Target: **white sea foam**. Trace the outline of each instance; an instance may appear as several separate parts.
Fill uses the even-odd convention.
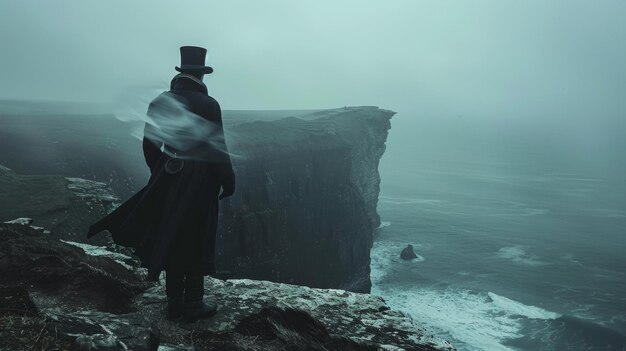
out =
[[[466,289],[450,287],[444,288],[432,286],[417,286],[413,289],[400,288],[394,284],[393,275],[394,268],[401,264],[400,259],[396,260],[397,250],[403,246],[399,243],[375,242],[372,250],[371,261],[372,294],[382,296],[392,308],[401,310],[408,314],[436,336],[449,340],[460,350],[483,350],[496,351],[513,349],[504,345],[504,341],[521,337],[522,323],[528,319],[554,319],[560,317],[556,313],[544,310],[538,307],[526,305],[522,303],[491,292],[478,292]]]
[[[521,214],[521,216],[533,216],[546,214],[550,211],[546,209],[541,209],[527,208],[524,213]]]
[[[511,350],[501,344],[503,340],[520,337],[521,323],[518,319],[501,312],[494,304],[490,303],[484,294],[477,294],[467,290],[449,289],[441,290],[434,288],[420,288],[408,291],[401,291],[391,288],[381,288],[375,285],[372,290],[373,294],[382,295],[390,306],[404,311],[435,335],[449,340],[460,349],[469,350]]]
[[[512,315],[517,315],[526,317],[532,319],[555,319],[560,317],[560,314],[548,311],[538,307],[524,304],[502,296],[489,292],[488,295],[491,299],[493,304],[502,310]]]
[[[516,245],[518,246],[501,247],[497,253],[498,257],[512,261],[518,264],[533,266],[542,266],[548,263],[539,260],[537,256],[530,255],[526,252],[526,248],[524,246]]]
[[[576,174],[568,173],[553,173],[549,174],[546,174],[546,176],[549,176],[549,180],[563,182],[561,181],[583,182],[601,182],[605,181],[603,179],[595,178],[585,178],[580,176]]]
[[[502,203],[503,207],[498,205],[498,210],[494,213],[483,214],[485,215],[494,216],[534,216],[541,215],[549,213],[549,209],[539,208],[535,208],[529,207],[526,203],[515,201],[506,200],[502,200],[497,203]]]
[[[372,294],[383,296],[391,307],[402,310],[408,314],[436,336],[449,340],[454,344],[456,339],[459,349],[467,350],[513,350],[501,344],[505,341],[521,337],[522,322],[526,319],[556,319],[561,315],[534,306],[530,306],[490,292],[486,294],[467,290],[451,288],[444,289],[430,288],[419,288],[407,291],[374,284]]]
[[[410,264],[416,264],[425,261],[425,258],[417,253],[422,246],[419,244],[413,244],[414,250],[417,250],[415,259],[409,261],[401,260],[400,255],[401,251],[406,247],[406,243],[393,242],[395,243],[375,241],[371,253],[371,269],[370,278],[373,284],[381,282],[385,277],[388,270]]]
[[[391,225],[391,222],[387,221],[382,221],[378,228],[378,229],[387,227]]]
[[[562,260],[572,263],[579,266],[583,266],[583,265],[573,254],[569,253],[562,256],[561,257]]]
[[[385,196],[379,196],[379,201],[385,203],[400,205],[417,204],[421,204],[438,205],[444,202],[443,200],[430,199],[410,198],[395,197]]]
[[[591,211],[602,217],[609,218],[626,218],[626,211],[617,209],[595,209]]]

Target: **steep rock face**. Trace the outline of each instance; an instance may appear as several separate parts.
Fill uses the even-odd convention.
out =
[[[358,292],[369,292],[371,285],[369,278],[370,251],[373,231],[380,223],[376,210],[380,181],[377,165],[385,149],[385,142],[393,112],[371,107],[360,107],[319,112],[297,118],[287,118],[275,121],[259,121],[232,126],[229,133],[233,136],[230,148],[235,155],[234,161],[238,182],[237,195],[223,203],[218,242],[218,269],[231,271],[234,276],[283,282],[326,288],[335,287]]]
[[[369,254],[373,231],[380,223],[376,210],[380,179],[377,167],[383,152],[393,112],[373,107],[353,107],[318,111],[224,111],[225,128],[237,175],[237,190],[234,197],[221,201],[220,225],[218,243],[218,269],[231,272],[233,277],[260,279],[326,288],[339,288],[362,292],[370,291]],[[0,121],[0,162],[18,172],[0,172],[0,186],[10,190],[11,194],[0,200],[0,219],[7,220],[19,217],[32,217],[35,225],[47,227],[59,238],[76,241],[86,241],[83,236],[88,226],[113,206],[129,197],[148,180],[148,171],[143,160],[140,142],[124,131],[128,126],[110,116],[4,116]],[[11,198],[23,198],[22,206],[14,206]],[[17,155],[13,150],[18,143],[26,145]],[[100,236],[90,243],[105,244]],[[86,200],[89,206],[81,206],[79,200]]]

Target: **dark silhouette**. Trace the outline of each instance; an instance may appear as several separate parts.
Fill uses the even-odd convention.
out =
[[[215,244],[218,215],[218,200],[232,195],[235,189],[235,176],[224,138],[220,107],[217,101],[208,95],[207,88],[202,81],[203,76],[213,72],[213,68],[205,66],[206,48],[186,46],[180,48],[182,66],[175,68],[181,73],[172,78],[170,90],[161,94],[151,102],[147,113],[153,123],[146,123],[144,131],[143,150],[146,162],[152,173],[147,185],[108,215],[90,227],[88,238],[106,229],[110,232],[115,243],[134,248],[144,267],[148,268],[148,280],[157,281],[162,270],[166,270],[166,291],[168,298],[167,315],[172,319],[184,316],[186,320],[191,321],[213,315],[217,310],[216,302],[203,303],[204,275],[215,274]],[[194,140],[182,140],[194,133]],[[196,123],[190,126],[189,119]],[[198,134],[198,130],[208,132]]]
[[[417,258],[417,256],[414,251],[414,249],[412,245],[408,244],[407,247],[404,248],[401,253],[400,256],[403,260],[411,260]]]

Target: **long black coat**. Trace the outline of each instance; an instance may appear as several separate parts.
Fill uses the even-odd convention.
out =
[[[187,78],[179,78],[172,81],[171,90],[163,93],[152,101],[148,110],[148,116],[164,116],[182,106],[190,112],[216,127],[209,136],[210,140],[193,140],[195,146],[190,150],[180,151],[178,140],[156,137],[150,137],[150,132],[155,130],[154,125],[146,123],[143,144],[143,149],[146,162],[151,171],[151,176],[146,186],[105,217],[89,227],[88,238],[104,230],[111,232],[114,242],[121,245],[134,248],[144,267],[148,268],[148,279],[156,281],[162,270],[170,270],[182,273],[192,271],[206,275],[215,273],[215,247],[220,187],[234,187],[234,174],[224,139],[220,107],[216,100],[209,96],[204,85]],[[161,150],[161,146],[182,156],[191,155],[184,163],[184,167],[179,173],[170,174],[164,170],[165,162],[172,157]],[[184,135],[190,131],[183,130],[179,135]]]

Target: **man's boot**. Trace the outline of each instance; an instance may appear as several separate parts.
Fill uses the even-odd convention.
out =
[[[181,274],[173,274],[166,272],[166,293],[167,297],[166,318],[172,320],[177,319],[183,316],[184,300],[183,301],[184,287],[184,280],[185,276]]]
[[[213,301],[207,301],[207,303],[203,302],[204,290],[204,276],[200,275],[201,276],[187,276],[185,282],[185,290],[183,314],[186,322],[193,322],[199,319],[209,318],[217,313],[217,304]]]

